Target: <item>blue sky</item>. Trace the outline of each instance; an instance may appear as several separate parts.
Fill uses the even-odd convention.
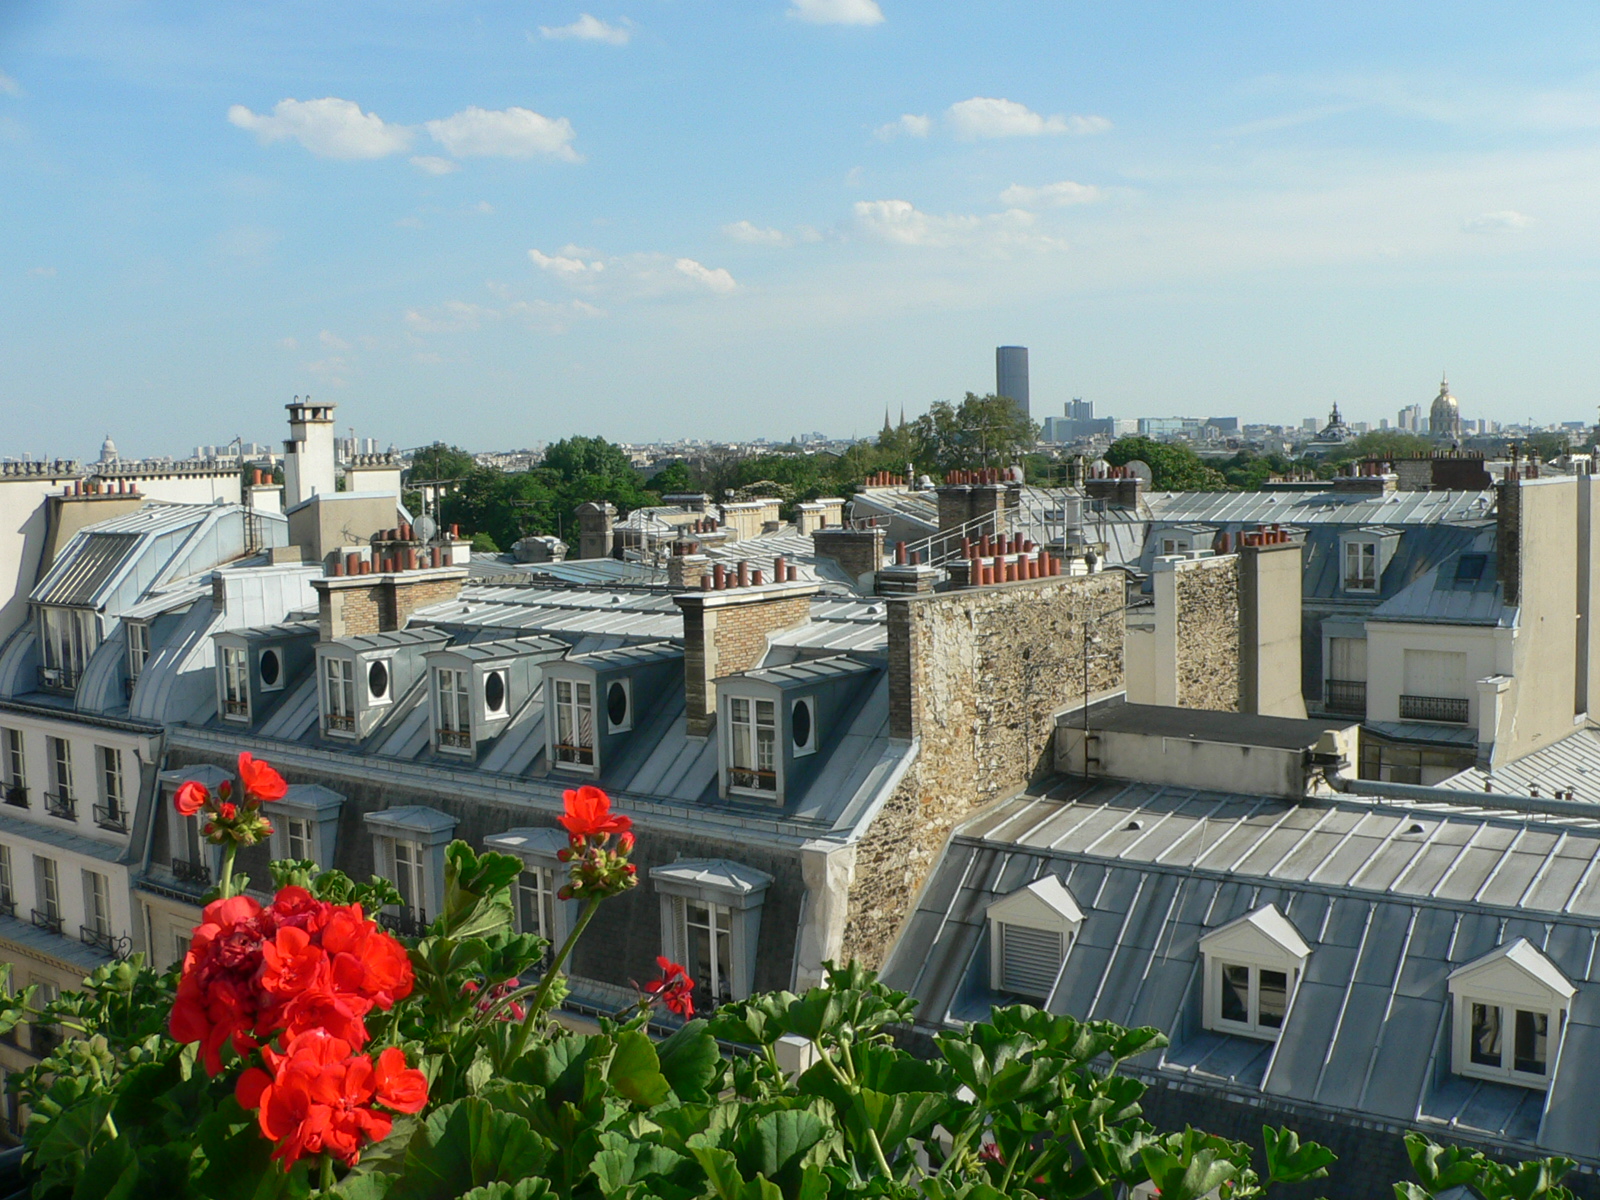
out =
[[[587,0],[205,3],[3,1],[0,15],[0,453],[90,455],[108,429],[126,454],[175,452],[199,442],[281,437],[282,404],[298,392],[339,403],[341,423],[402,446],[442,438],[476,448],[521,446],[582,432],[624,439],[871,433],[884,411],[992,389],[995,344],[1030,345],[1036,417],[1080,395],[1112,415],[1228,414],[1282,422],[1341,408],[1371,421],[1432,397],[1444,367],[1467,417],[1593,420],[1600,302],[1600,13],[1592,5],[1256,4],[912,3],[907,0]]]

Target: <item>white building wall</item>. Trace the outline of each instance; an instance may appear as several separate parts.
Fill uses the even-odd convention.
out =
[[[77,473],[49,475],[0,475],[0,642],[21,625],[27,617],[27,596],[34,586],[48,531],[46,496],[69,484]]]
[[[1405,650],[1465,653],[1467,663],[1465,697],[1469,703],[1468,726],[1477,728],[1479,703],[1475,682],[1497,674],[1510,674],[1510,662],[1500,665],[1495,628],[1485,626],[1464,626],[1406,624],[1371,620],[1367,625],[1367,720],[1392,722],[1401,720],[1399,698],[1405,688]]]

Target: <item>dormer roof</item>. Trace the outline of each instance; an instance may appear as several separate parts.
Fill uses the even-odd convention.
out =
[[[1556,966],[1523,936],[1514,941],[1502,944],[1489,953],[1452,971],[1448,977],[1453,990],[1458,990],[1458,984],[1475,988],[1483,988],[1501,994],[1531,994],[1535,996],[1551,993],[1569,1001],[1577,989]]]
[[[992,903],[986,909],[986,918],[992,921],[1030,926],[1082,925],[1084,915],[1067,888],[1056,875],[1046,875]]]
[[[1208,954],[1236,954],[1271,960],[1287,956],[1299,960],[1309,957],[1311,949],[1291,922],[1272,904],[1266,904],[1202,936],[1199,941],[1202,952]]]

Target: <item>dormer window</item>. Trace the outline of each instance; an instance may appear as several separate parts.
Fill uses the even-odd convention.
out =
[[[615,679],[606,684],[605,695],[608,733],[617,733],[629,731],[632,727],[632,710],[631,681],[627,679]]]
[[[817,747],[817,734],[815,714],[816,704],[814,697],[801,697],[792,703],[790,713],[790,731],[796,757],[814,753]]]
[[[439,668],[435,673],[438,720],[437,739],[440,748],[447,751],[471,750],[470,683],[469,672],[461,669]]]
[[[1379,544],[1375,541],[1365,541],[1349,540],[1344,543],[1344,590],[1356,592],[1374,592],[1378,591],[1379,571]]]
[[[595,764],[594,735],[593,686],[587,681],[559,678],[553,680],[555,717],[552,759],[556,765],[573,769],[592,770]]]
[[[314,862],[320,867],[330,866],[334,862],[339,816],[343,801],[341,795],[317,784],[294,784],[273,806],[273,831],[271,837],[272,858]]]
[[[130,685],[139,678],[150,656],[150,627],[146,622],[130,621],[125,624],[127,643],[127,674]]]
[[[220,646],[223,702],[222,713],[225,720],[249,723],[250,718],[249,690],[245,648],[236,646]]]
[[[368,705],[373,706],[387,705],[392,699],[392,677],[389,665],[385,659],[374,659],[366,664],[366,678],[368,694]]]
[[[1554,964],[1523,937],[1453,971],[1448,979],[1453,1005],[1453,1068],[1457,1075],[1500,1081],[1537,1089],[1548,1089],[1555,1052],[1576,988]]]
[[[774,701],[733,696],[729,701],[729,790],[747,791],[770,795],[778,791],[776,764],[776,706]]]
[[[338,736],[353,736],[356,729],[356,717],[354,675],[354,662],[341,657],[329,656],[323,658],[324,706],[324,732]]]
[[[522,860],[523,868],[515,884],[514,924],[518,933],[537,935],[548,942],[547,955],[563,942],[576,921],[581,901],[561,899],[557,893],[569,874],[568,866],[557,857],[568,845],[568,837],[561,828],[517,828],[485,838],[485,848],[513,855]]]
[[[1311,950],[1290,921],[1271,903],[1201,937],[1200,946],[1205,962],[1204,1020],[1208,1030],[1267,1040],[1277,1040]]]
[[[258,676],[262,692],[280,691],[285,685],[285,672],[283,662],[282,651],[276,647],[268,647],[261,650],[258,659]]]
[[[497,720],[508,715],[509,683],[509,672],[504,669],[496,669],[485,672],[483,678],[483,708],[485,720]]]
[[[44,606],[39,609],[39,632],[41,659],[39,683],[46,688],[62,691],[74,691],[84,669],[100,642],[100,630],[96,613],[91,610],[52,606]]]
[[[1085,918],[1068,890],[1056,876],[1046,876],[990,904],[986,912],[990,941],[990,981],[993,990],[1046,1001],[1054,992],[1068,952]]]
[[[444,813],[417,805],[366,813],[362,819],[374,833],[374,861],[381,875],[394,881],[404,903],[390,907],[378,915],[378,920],[390,929],[408,936],[422,936],[428,925],[441,911],[444,883],[444,850],[454,833],[455,819]]]

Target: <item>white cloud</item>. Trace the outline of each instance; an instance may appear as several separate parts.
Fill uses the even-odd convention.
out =
[[[0,93],[16,97],[22,94],[21,87],[15,78],[0,70]]]
[[[964,139],[995,138],[1063,134],[1086,134],[1102,132],[1112,127],[1110,121],[1100,116],[1044,116],[1019,103],[1003,98],[976,97],[951,105],[946,115],[957,136]]]
[[[1481,213],[1466,222],[1463,227],[1467,232],[1497,232],[1523,229],[1533,224],[1534,218],[1513,210]]]
[[[364,113],[355,102],[327,97],[309,101],[286,99],[279,101],[270,115],[257,114],[242,105],[233,105],[228,112],[228,120],[236,126],[255,133],[264,144],[292,138],[313,154],[321,157],[339,159],[375,159],[408,149],[413,136],[411,128],[386,122],[373,113]]]
[[[480,214],[491,215],[496,211],[493,205],[486,201],[480,201],[472,206],[472,210]]]
[[[460,170],[460,165],[452,160],[444,157],[428,155],[410,157],[410,163],[427,174],[438,176],[449,174]]]
[[[298,339],[290,336],[279,339],[277,345],[282,349],[290,351],[297,350],[299,346]]]
[[[878,127],[874,132],[876,137],[886,141],[902,135],[919,138],[926,138],[931,131],[932,121],[925,115],[903,114],[899,119]]]
[[[537,249],[530,249],[528,253],[531,261],[542,270],[549,271],[561,276],[574,277],[602,273],[605,269],[605,262],[597,260],[588,262],[572,254],[562,253],[553,256],[546,255]],[[563,250],[575,250],[575,247],[564,247]]]
[[[349,343],[328,330],[322,330],[318,336],[319,343],[333,351],[348,351],[351,347]]]
[[[45,278],[50,278],[57,275],[57,269],[52,266],[38,266],[30,269],[29,274],[36,277]]]
[[[722,226],[722,232],[731,239],[748,244],[783,246],[790,244],[790,238],[780,230],[758,227],[746,219],[735,223]]]
[[[430,310],[408,309],[404,315],[404,321],[408,329],[418,333],[453,333],[479,329],[487,321],[498,320],[501,315],[497,310],[471,303],[460,301],[449,301]]]
[[[960,214],[941,216],[924,213],[907,200],[856,201],[854,208],[857,224],[868,236],[899,245],[941,248],[956,247],[1001,251],[1013,249],[1046,250],[1065,249],[1065,242],[1036,230],[1034,215],[1017,207],[989,215]]]
[[[1012,185],[1000,194],[999,200],[1008,207],[1029,208],[1058,207],[1062,206],[1093,203],[1102,199],[1104,194],[1099,188],[1070,181],[1062,181],[1057,183],[1036,187]]]
[[[613,25],[584,12],[577,20],[568,25],[557,27],[539,26],[543,38],[559,40],[570,39],[601,42],[619,46],[627,44],[632,34],[631,23],[625,17],[620,25]]]
[[[677,271],[695,282],[703,284],[713,291],[724,294],[731,292],[737,287],[735,280],[725,268],[708,268],[693,259],[679,257],[674,264]]]
[[[876,0],[794,0],[793,6],[787,11],[789,16],[814,24],[836,24],[869,26],[881,23],[886,19]]]
[[[349,361],[341,356],[332,356],[326,359],[303,364],[304,369],[310,373],[317,376],[327,385],[342,387],[348,383]]]
[[[529,109],[518,107],[492,111],[473,106],[444,119],[425,122],[424,129],[454,157],[495,157],[528,158],[537,155],[548,155],[572,162],[582,161],[571,145],[576,133],[567,118],[551,119]]]

